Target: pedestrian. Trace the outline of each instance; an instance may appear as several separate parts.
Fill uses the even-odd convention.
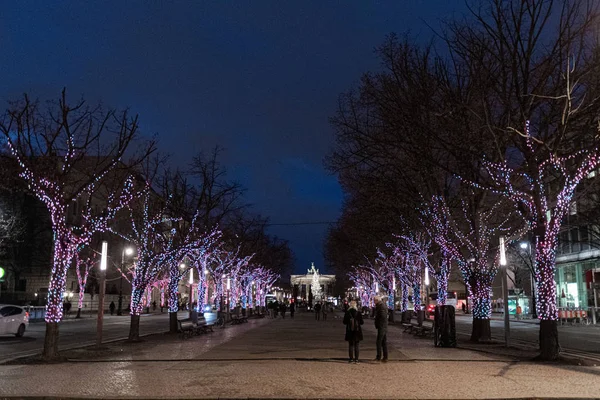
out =
[[[66,308],[66,314],[69,315],[72,305],[70,301],[68,300],[67,299]]]
[[[153,309],[153,311],[156,311],[157,304],[156,301],[153,301],[152,305]]]
[[[382,300],[381,296],[374,296],[375,308],[375,328],[377,329],[377,333],[376,346],[377,352],[375,361],[387,362],[388,360],[387,338],[388,318],[388,313],[387,306]]]
[[[110,315],[113,315],[114,312],[116,307],[114,301],[111,301],[110,306],[109,304]]]
[[[290,304],[290,315],[292,319],[294,318],[295,308],[295,302],[292,300]]]
[[[279,310],[281,314],[283,320],[284,318],[285,320],[285,316],[286,308],[287,308],[285,303],[282,301],[279,306]]]
[[[324,321],[327,319],[328,310],[328,306],[326,302],[322,307],[323,322]]]
[[[317,302],[314,307],[315,317],[316,320],[320,320],[321,310],[321,304]]]
[[[466,313],[466,306],[464,301],[462,304],[462,309],[463,313]]]
[[[363,339],[362,326],[364,322],[362,315],[357,309],[357,305],[356,301],[351,301],[349,305],[348,309],[345,313],[343,321],[344,325],[346,326],[345,339],[349,344],[349,362],[359,363],[359,342]]]

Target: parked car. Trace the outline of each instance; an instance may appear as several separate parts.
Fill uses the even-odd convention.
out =
[[[29,324],[29,313],[25,311],[22,307],[13,305],[0,305],[0,335],[9,334],[13,334],[18,337],[23,336]]]

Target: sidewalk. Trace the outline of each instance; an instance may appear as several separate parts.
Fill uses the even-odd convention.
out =
[[[311,313],[296,313],[296,319],[252,319],[246,324],[216,328],[214,333],[182,340],[172,335],[155,335],[140,343],[114,343],[99,351],[88,349],[68,352],[69,362],[55,365],[0,365],[0,397],[49,396],[79,398],[121,398],[125,397],[158,398],[376,398],[516,398],[597,397],[599,393],[600,368],[531,363],[514,358],[458,349],[434,348],[430,339],[421,339],[405,333],[397,326],[389,326],[390,363],[384,364],[371,362],[375,355],[375,331],[372,320],[365,320],[364,331],[365,340],[361,344],[360,364],[347,364],[347,344],[343,341],[344,327],[341,322],[341,313],[329,314],[327,321],[315,321]]]

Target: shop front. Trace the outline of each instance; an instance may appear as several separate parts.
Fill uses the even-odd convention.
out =
[[[556,272],[557,292],[557,303],[560,308],[567,309],[588,309],[600,305],[600,290],[598,290],[598,284],[600,281],[600,259],[587,260],[561,264],[557,264]]]

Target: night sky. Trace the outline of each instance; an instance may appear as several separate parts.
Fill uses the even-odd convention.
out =
[[[357,85],[361,74],[380,66],[372,50],[391,32],[406,33],[426,42],[434,36],[430,27],[439,28],[441,19],[465,12],[463,0],[325,1],[213,1],[208,2],[75,1],[40,1],[3,2],[0,17],[0,98],[3,104],[27,92],[41,99],[56,98],[64,86],[74,101],[82,96],[91,101],[101,101],[115,108],[129,107],[140,116],[142,131],[148,135],[158,133],[160,150],[172,155],[172,164],[184,168],[199,151],[209,152],[217,143],[226,149],[221,160],[231,178],[247,187],[246,199],[257,212],[269,217],[272,224],[335,221],[340,213],[342,193],[336,179],[325,171],[322,160],[333,144],[333,132],[327,120],[335,111],[339,94]],[[270,227],[269,232],[289,241],[296,258],[296,272],[305,272],[312,260],[324,272],[322,251],[327,225],[279,225]]]

